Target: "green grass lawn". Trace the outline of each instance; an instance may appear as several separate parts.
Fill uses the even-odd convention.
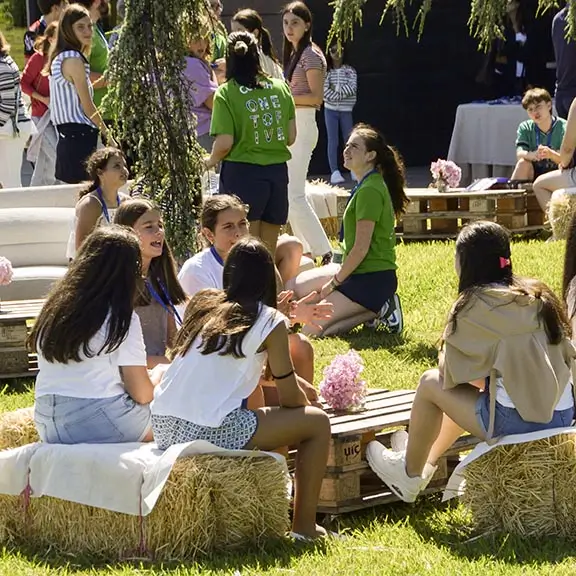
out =
[[[11,47],[10,53],[22,73],[25,64],[24,57],[23,38],[25,30],[24,28],[19,28],[15,27],[8,29],[3,28],[0,25],[0,29],[6,38]]]
[[[383,506],[363,513],[344,516],[335,522],[335,527],[347,531],[349,538],[310,548],[288,543],[271,544],[264,549],[200,559],[195,565],[103,564],[94,559],[62,557],[45,550],[19,551],[6,549],[0,557],[0,575],[41,575],[45,574],[134,576],[145,574],[165,574],[175,576],[203,574],[280,575],[402,575],[459,576],[576,574],[576,551],[572,542],[546,538],[526,540],[506,535],[483,535],[474,532],[464,509],[460,506],[441,505],[439,496],[432,496],[412,505]],[[453,243],[400,245],[398,249],[400,288],[407,326],[401,339],[364,330],[343,338],[316,341],[318,382],[324,368],[334,355],[353,347],[359,351],[366,363],[365,375],[371,387],[398,389],[414,388],[422,371],[436,364],[435,344],[441,332],[446,314],[455,295],[456,281],[453,269]],[[535,276],[547,282],[557,291],[560,287],[564,244],[560,243],[523,242],[513,245],[513,261],[516,273]],[[0,397],[0,412],[32,404],[33,395],[22,386],[16,392],[6,387]]]

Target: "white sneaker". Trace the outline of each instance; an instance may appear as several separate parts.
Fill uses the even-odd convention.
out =
[[[339,170],[337,170],[332,173],[330,180],[330,183],[334,185],[344,183],[345,179],[344,178]]]
[[[405,463],[405,452],[394,452],[385,448],[378,441],[373,441],[368,444],[366,451],[366,456],[369,464],[372,469],[377,475],[390,489],[396,496],[405,502],[410,503],[414,502],[421,491],[425,489],[431,479],[436,467],[427,464],[422,476],[414,477],[409,477],[406,472]]]
[[[394,334],[398,335],[402,333],[403,329],[403,315],[400,298],[397,293],[383,305],[375,319],[364,323],[369,328],[376,329],[381,328],[390,334]]]

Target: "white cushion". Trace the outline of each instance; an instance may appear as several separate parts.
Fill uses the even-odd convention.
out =
[[[69,263],[66,258],[66,248],[74,217],[74,208],[22,208],[0,209],[0,255],[9,259],[14,268],[25,266],[65,266]]]
[[[47,294],[53,283],[64,276],[67,270],[67,266],[31,266],[25,267],[15,268],[11,284],[4,286],[0,286],[0,299],[5,301],[12,300],[22,300],[44,298]]]

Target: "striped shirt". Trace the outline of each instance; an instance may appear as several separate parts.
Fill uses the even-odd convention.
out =
[[[305,48],[295,68],[290,81],[290,86],[293,96],[299,96],[311,94],[311,90],[307,78],[306,73],[310,70],[322,70],[322,81],[323,83],[327,67],[324,55],[318,46],[311,44]]]
[[[18,122],[23,122],[31,120],[26,112],[21,95],[20,82],[20,76],[18,67],[12,58],[8,55],[4,55],[0,57],[0,128],[4,125],[18,114]]]
[[[352,66],[344,65],[339,68],[334,68],[328,71],[324,84],[324,104],[326,109],[341,111],[352,111],[356,103],[357,95],[357,75],[356,71]]]
[[[50,85],[50,107],[51,121],[55,126],[68,123],[85,124],[95,127],[96,126],[85,114],[82,107],[78,93],[74,85],[63,76],[62,71],[62,64],[65,59],[70,58],[81,58],[83,61],[88,85],[91,97],[93,97],[93,89],[90,80],[90,67],[88,62],[80,52],[73,50],[67,50],[57,55],[54,59],[51,66]]]

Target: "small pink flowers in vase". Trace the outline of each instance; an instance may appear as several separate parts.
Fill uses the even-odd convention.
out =
[[[320,384],[320,392],[322,396],[331,407],[338,411],[359,411],[364,407],[367,388],[364,380],[360,379],[360,375],[364,368],[363,360],[355,350],[351,350],[345,354],[335,356],[331,364],[324,369],[324,378]]]
[[[454,162],[441,159],[436,160],[438,161],[431,163],[430,169],[435,185],[439,192],[448,192],[450,188],[457,188],[460,183],[462,173],[460,168]]]
[[[4,257],[0,256],[0,286],[4,286],[10,284],[12,280],[13,276],[13,271],[12,266],[10,261]]]

